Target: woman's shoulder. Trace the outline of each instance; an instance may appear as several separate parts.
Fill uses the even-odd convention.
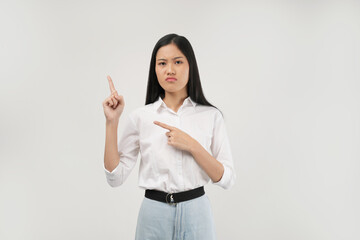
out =
[[[214,117],[218,117],[222,115],[221,111],[217,108],[213,106],[197,104],[196,106],[197,110],[197,112],[200,112],[204,114],[210,115]]]

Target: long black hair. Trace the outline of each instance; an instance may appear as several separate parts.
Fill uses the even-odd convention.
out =
[[[157,78],[155,70],[156,59],[156,55],[159,49],[164,46],[170,44],[175,44],[179,49],[185,56],[189,64],[189,79],[187,85],[187,92],[189,96],[192,100],[198,104],[205,105],[213,107],[217,109],[222,113],[219,109],[208,102],[203,93],[197,64],[194,52],[192,47],[189,41],[183,36],[172,33],[173,34],[168,34],[158,40],[153,50],[151,58],[147,87],[146,100],[145,105],[155,102],[160,95],[162,99],[165,97],[165,91],[160,85]]]

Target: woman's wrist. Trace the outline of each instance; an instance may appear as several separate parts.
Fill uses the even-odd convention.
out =
[[[106,126],[116,126],[117,128],[119,121],[120,120],[106,120]]]

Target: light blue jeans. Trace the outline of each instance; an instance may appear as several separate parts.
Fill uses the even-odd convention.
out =
[[[211,206],[208,196],[205,194],[200,197],[172,205],[154,200],[144,197],[139,211],[137,223],[135,240],[140,240],[216,240],[216,234]]]

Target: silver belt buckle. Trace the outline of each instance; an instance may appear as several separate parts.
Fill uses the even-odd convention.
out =
[[[173,194],[172,193],[168,193],[166,196],[166,202],[171,205],[175,205],[178,204],[174,202]],[[167,198],[168,200],[168,195],[170,195],[170,202],[168,202]]]

